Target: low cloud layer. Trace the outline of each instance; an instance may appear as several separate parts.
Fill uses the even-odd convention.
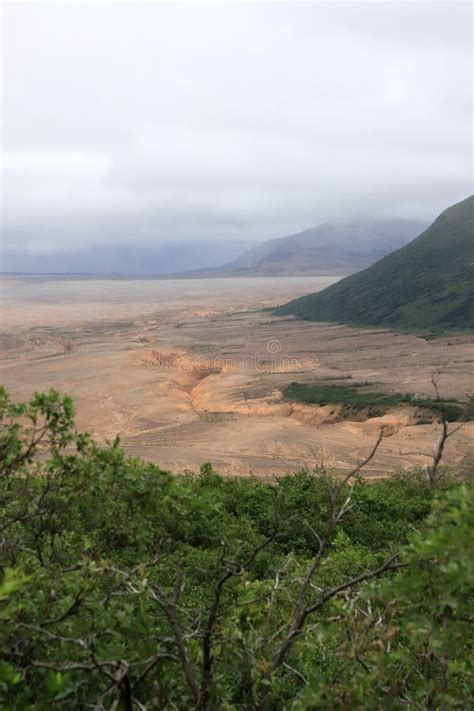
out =
[[[447,205],[471,193],[472,62],[471,5],[451,2],[281,3],[9,3],[3,7],[3,247],[39,251],[132,242],[147,243],[181,240],[257,240],[280,236],[318,223],[367,216],[432,218]]]

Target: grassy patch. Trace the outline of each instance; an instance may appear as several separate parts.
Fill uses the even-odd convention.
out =
[[[444,411],[447,420],[456,421],[474,418],[474,399],[473,397],[468,406],[455,400],[439,400],[419,397],[408,393],[388,393],[366,390],[371,383],[356,383],[350,386],[344,386],[333,384],[324,384],[320,382],[308,384],[293,382],[283,390],[284,397],[289,400],[322,406],[327,405],[336,405],[341,407],[341,417],[348,417],[363,413],[370,417],[382,416],[390,409],[398,405],[405,404],[424,409],[438,416]],[[423,419],[427,420],[425,412]]]
[[[347,375],[325,376],[321,376],[320,378],[316,379],[321,382],[327,381],[334,382],[332,381],[348,380],[352,380],[353,376],[349,374]]]
[[[470,421],[474,420],[474,395],[472,396],[471,396],[468,404],[467,407],[465,418],[466,420]]]

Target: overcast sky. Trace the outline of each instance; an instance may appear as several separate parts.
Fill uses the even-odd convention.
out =
[[[263,239],[280,236],[323,222],[370,215],[433,218],[442,209],[472,192],[472,9],[469,3],[445,2],[297,3],[282,3],[7,3],[3,5],[3,140],[3,245],[41,250],[91,244],[198,239]]]

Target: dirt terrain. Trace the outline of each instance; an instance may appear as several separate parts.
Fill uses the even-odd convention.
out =
[[[125,450],[176,471],[197,470],[204,461],[212,461],[216,469],[224,474],[271,476],[321,462],[342,470],[363,458],[372,446],[382,425],[386,436],[365,474],[378,477],[397,468],[426,464],[439,433],[439,425],[416,425],[413,409],[398,406],[383,417],[342,421],[335,406],[317,407],[284,401],[281,390],[287,383],[352,376],[353,381],[371,381],[379,389],[433,396],[432,372],[440,372],[439,386],[443,396],[464,399],[473,391],[474,337],[466,336],[427,341],[413,336],[275,318],[259,308],[275,304],[309,290],[306,282],[244,279],[239,289],[204,283],[185,298],[162,295],[160,299],[127,299],[127,287],[114,299],[35,300],[5,299],[0,337],[0,379],[16,399],[29,397],[33,391],[53,387],[75,396],[78,426],[102,440],[120,434]],[[473,464],[474,423],[467,423],[449,440],[445,461],[457,469],[467,471]]]

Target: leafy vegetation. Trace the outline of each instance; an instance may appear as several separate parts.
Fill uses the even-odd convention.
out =
[[[301,383],[293,382],[283,390],[284,397],[290,400],[323,406],[328,404],[341,406],[340,413],[342,417],[348,417],[363,412],[370,417],[383,416],[389,409],[402,404],[406,404],[429,411],[438,416],[443,413],[447,421],[456,421],[469,417],[471,404],[465,405],[455,400],[438,399],[417,397],[409,393],[388,393],[366,390],[368,383],[356,384],[347,387],[335,384],[307,383]],[[424,420],[430,419],[423,416]]]
[[[466,412],[466,420],[470,421],[474,420],[474,396],[471,396],[469,400],[469,401]]]
[[[285,476],[271,484],[251,479],[222,479],[206,464],[198,476],[177,477],[141,460],[125,456],[118,441],[103,447],[74,429],[72,401],[53,392],[36,395],[30,403],[15,405],[0,391],[0,472],[0,708],[5,709],[296,709],[467,709],[473,692],[474,487],[454,484],[432,472],[435,490],[423,472],[401,473],[370,485],[359,477],[358,468],[340,480],[324,469]]]
[[[427,230],[409,244],[383,258],[367,269],[352,275],[317,293],[302,297],[280,307],[275,312],[280,315],[292,314],[302,319],[343,323],[356,325],[383,326],[401,330],[412,330],[439,335],[443,332],[474,330],[473,246],[474,230],[474,195],[445,210]]]

